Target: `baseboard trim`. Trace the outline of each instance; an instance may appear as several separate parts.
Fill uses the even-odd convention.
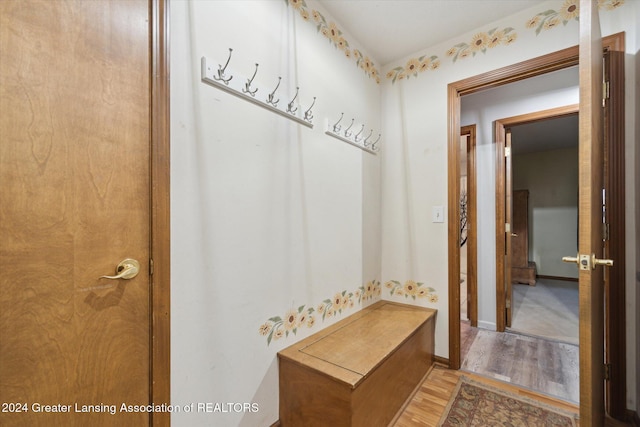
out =
[[[440,365],[444,366],[448,368],[450,366],[450,362],[448,358],[446,358],[438,356],[434,356],[434,364]]]
[[[557,276],[541,275],[537,275],[536,278],[539,279],[557,280],[561,281],[565,281],[578,282],[578,278],[563,277]]]
[[[493,331],[497,331],[497,327],[496,323],[492,322],[482,321],[478,321],[478,328],[480,329],[484,329]]]

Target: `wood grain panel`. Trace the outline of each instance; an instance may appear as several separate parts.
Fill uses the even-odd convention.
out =
[[[404,404],[412,395],[420,381],[426,375],[433,364],[435,323],[432,317],[426,326],[421,327],[386,360],[366,379],[366,386],[356,388],[353,392],[352,400],[353,426],[369,427],[378,425],[383,426],[387,425],[395,418],[397,413],[403,408]]]
[[[515,190],[513,193],[513,233],[517,235],[512,237],[512,267],[527,268],[529,260],[528,241],[528,190]]]
[[[579,147],[579,239],[578,249],[580,254],[603,258],[602,226],[602,210],[603,168],[604,162],[602,89],[603,55],[597,4],[586,0],[581,0],[580,39],[580,62],[579,66],[580,84]],[[579,270],[579,331],[580,353],[580,417],[582,426],[601,426],[604,421],[604,291],[602,266],[594,269]]]
[[[3,401],[65,405],[144,404],[149,401],[149,272],[149,141],[149,8],[146,0],[121,2],[71,1],[4,1],[0,3],[0,135],[0,179],[3,189],[0,202],[0,263],[2,272],[0,300],[0,393]],[[0,414],[1,425],[82,425],[146,424],[147,413],[123,414],[118,409],[116,415],[89,413],[48,413]],[[114,274],[116,263],[127,257],[137,258],[143,267],[138,277],[127,282],[98,279],[101,275]]]
[[[609,45],[605,53],[605,79],[609,86],[609,96],[605,103],[605,146],[607,162],[605,166],[605,186],[608,196],[608,208],[605,213],[605,220],[609,227],[609,240],[605,242],[606,257],[615,260],[614,266],[608,269],[605,279],[606,294],[610,296],[606,299],[606,362],[611,365],[610,381],[606,384],[608,412],[612,417],[622,419],[626,417],[626,387],[619,387],[615,385],[626,383],[626,344],[625,340],[626,320],[626,306],[617,302],[626,300],[625,281],[626,262],[625,257],[626,236],[625,221],[625,100],[624,92],[625,70],[624,64],[625,50],[624,34]]]

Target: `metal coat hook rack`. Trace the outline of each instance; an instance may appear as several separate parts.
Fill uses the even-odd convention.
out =
[[[296,92],[283,110],[278,106],[280,99],[275,97],[281,82],[282,78],[278,76],[278,82],[274,89],[263,99],[257,95],[259,90],[258,85],[254,82],[258,73],[259,64],[255,62],[255,69],[252,76],[246,79],[244,84],[235,83],[244,80],[241,78],[231,81],[234,77],[228,69],[231,59],[233,49],[229,47],[229,54],[224,66],[218,64],[217,69],[213,67],[214,62],[206,57],[201,57],[201,78],[202,82],[218,88],[224,91],[294,121],[307,127],[313,128],[313,114],[312,109],[316,102],[315,96],[309,107],[305,110],[297,102],[300,92],[299,87],[296,87]]]
[[[365,124],[361,124],[359,131],[355,135],[351,129],[356,121],[354,117],[348,127],[343,131],[340,123],[345,115],[342,112],[339,118],[335,123],[328,120],[327,119],[325,135],[326,134],[363,150],[372,154],[376,154],[379,149],[378,145],[381,139],[381,134],[378,134],[378,138],[374,141],[370,141],[373,134],[373,129],[370,129],[369,134],[365,137],[363,136],[365,128]]]

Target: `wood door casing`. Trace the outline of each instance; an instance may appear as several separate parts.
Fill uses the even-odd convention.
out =
[[[503,270],[505,289],[505,326],[510,328],[512,321],[512,302],[513,298],[512,275],[512,263],[513,259],[512,246],[513,208],[512,168],[512,143],[511,132],[507,131],[505,139],[505,147],[503,159],[505,171],[504,182],[504,201],[503,208],[505,212],[505,224],[509,224],[509,228],[505,230],[502,236],[505,242],[504,263]]]
[[[73,0],[54,2],[5,1],[0,3],[0,89],[1,107],[0,181],[3,187],[0,214],[0,261],[3,273],[0,298],[0,393],[4,401],[49,404],[72,405],[70,413],[0,414],[2,425],[110,425],[117,423],[141,425],[149,423],[149,413],[120,413],[120,404],[143,405],[150,402],[150,242],[150,158],[149,1],[141,0],[122,2]],[[112,281],[98,277],[113,274],[117,263],[127,257],[138,259],[142,267],[138,277],[128,281]],[[117,405],[116,414],[75,413],[75,405]]]

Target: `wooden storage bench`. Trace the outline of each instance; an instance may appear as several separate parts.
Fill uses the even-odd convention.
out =
[[[433,364],[434,350],[435,310],[385,301],[380,301],[289,347],[278,353],[280,400],[279,404],[280,422],[281,427],[334,426],[387,426],[402,408],[407,400],[421,383]]]

